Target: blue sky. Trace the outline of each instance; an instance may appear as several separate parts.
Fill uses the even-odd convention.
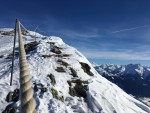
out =
[[[30,30],[34,30],[37,26],[39,27],[38,32],[47,35],[52,35],[59,36],[67,43],[75,47],[80,51],[91,61],[99,63],[112,63],[117,64],[140,63],[143,65],[150,65],[150,11],[150,0],[11,0],[1,0],[0,7],[0,28],[9,27],[14,27],[14,22],[17,17],[20,20],[24,26]]]

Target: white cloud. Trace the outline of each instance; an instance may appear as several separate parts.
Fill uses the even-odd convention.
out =
[[[108,59],[123,60],[150,60],[150,54],[147,54],[150,52],[138,52],[140,53],[136,52],[132,52],[134,51],[130,52],[128,51],[122,52],[108,51],[99,52],[97,51],[91,51],[93,50],[88,51],[84,50],[81,50],[84,55],[88,58],[95,58],[104,59]]]
[[[84,39],[82,38],[86,39],[94,37],[98,37],[101,35],[97,32],[93,31],[84,31],[86,32],[82,31],[68,30],[61,30],[63,29],[56,31],[68,37],[78,39],[82,39],[80,38]]]
[[[145,26],[140,26],[131,28],[123,29],[111,32],[112,33],[117,33],[122,32],[129,31],[141,28],[149,26],[150,25],[143,25]]]

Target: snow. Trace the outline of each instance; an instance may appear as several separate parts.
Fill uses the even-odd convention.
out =
[[[119,75],[123,72],[125,71],[125,67],[122,65],[106,64],[98,65],[92,64],[92,65],[98,72],[99,73],[102,75],[113,76]]]
[[[121,76],[119,75],[133,76],[137,77],[138,76],[143,79],[146,79],[149,75],[150,77],[150,69],[149,67],[145,67],[139,64],[134,64],[122,65],[106,64],[98,65],[92,64],[95,69],[101,74],[105,73],[106,74],[109,76],[113,76],[116,75]]]
[[[40,113],[150,113],[150,108],[127,94],[117,86],[99,75],[89,62],[84,55],[83,55],[76,49],[64,43],[62,39],[54,36],[48,37],[36,34],[36,38],[39,44],[35,50],[30,52],[27,56],[28,64],[29,66],[32,83],[42,83],[46,87],[48,91],[43,94],[39,91],[35,92],[35,97],[37,104],[37,111]],[[9,91],[13,91],[15,88],[19,88],[19,61],[17,56],[15,59],[14,70],[13,85],[9,86],[10,79],[11,59],[0,58],[0,111],[4,110],[7,105],[11,103],[6,102],[5,98]],[[85,98],[78,96],[72,96],[68,93],[69,91],[69,86],[67,82],[69,80],[76,80],[77,78],[87,82],[87,97]],[[13,40],[13,36],[6,36],[0,35],[0,55],[10,54],[12,50]],[[69,54],[69,57],[57,57],[53,56],[48,58],[43,58],[42,55],[54,55],[54,53],[50,51],[53,46],[46,42],[51,42],[55,43],[55,46],[60,47],[62,54]],[[83,62],[87,64],[91,67],[90,71],[94,74],[94,76],[90,76],[86,73],[84,71],[81,67],[79,62]],[[51,88],[58,90],[58,95],[64,97],[64,102],[54,98],[51,92]],[[27,43],[34,40],[35,34],[34,32],[30,32],[30,35],[24,36],[24,41]],[[46,76],[50,73],[54,75],[56,80],[56,84],[54,85],[51,84],[51,80]],[[70,67],[74,69],[77,73],[78,77],[74,77],[69,73],[71,73],[69,69]],[[69,67],[62,66],[57,60],[61,59],[69,64]],[[57,72],[55,69],[60,66],[64,68],[65,72]],[[19,108],[20,103],[19,101],[14,105]],[[15,45],[18,47],[18,44]]]
[[[10,28],[0,28],[0,31],[3,31],[1,32],[6,31],[12,31],[14,29]]]
[[[109,83],[108,85],[108,81],[104,80],[102,80],[102,78],[98,76],[96,80],[95,77],[89,85],[89,90],[88,94],[90,98],[88,98],[89,100],[89,104],[91,104],[94,111],[94,112],[99,113],[99,112],[106,113],[138,113],[142,113],[144,109],[146,111],[144,112],[149,112],[149,108],[148,108],[144,105],[139,102],[128,95],[120,89],[113,84],[114,83]],[[139,108],[137,108],[137,104]],[[126,105],[126,109],[125,107]],[[135,107],[136,109],[134,109]]]

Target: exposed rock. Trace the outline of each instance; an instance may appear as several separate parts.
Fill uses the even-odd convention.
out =
[[[65,57],[69,57],[71,55],[69,54],[53,54],[49,55],[43,55],[40,57],[48,58],[53,56],[54,57],[62,57],[60,58]]]
[[[58,98],[58,94],[57,90],[56,90],[52,88],[51,90],[53,97],[54,98]]]
[[[70,68],[71,74],[73,77],[78,77],[77,72],[72,68]]]
[[[59,58],[58,62],[62,63],[60,64],[66,67],[70,65],[66,62],[60,59]]]
[[[23,35],[27,35],[29,32],[27,30],[23,30],[23,28],[21,31]]]
[[[14,92],[9,92],[7,96],[6,97],[6,101],[9,102],[13,101],[16,102],[19,100],[19,89],[15,89]]]
[[[34,91],[37,92],[38,90],[37,84],[35,82],[34,84]]]
[[[63,52],[59,51],[61,50],[55,47],[51,49],[51,52],[53,52],[57,54],[61,54]]]
[[[76,84],[74,88],[77,93],[77,95],[82,97],[85,98],[86,98],[87,94],[86,95],[87,88],[86,88],[82,85],[80,85]]]
[[[58,49],[62,49],[62,48],[57,46],[53,46],[53,47]]]
[[[79,79],[75,79],[77,80],[73,80],[69,81],[69,79],[67,82],[71,87],[71,83],[74,83],[78,85],[87,84],[87,81],[83,81]]]
[[[43,93],[47,92],[47,88],[45,87],[43,88],[41,88],[41,92]]]
[[[71,56],[71,54],[62,54],[62,57],[67,57]]]
[[[1,35],[13,36],[14,34],[14,30],[10,30],[12,31],[1,31]]]
[[[17,109],[12,106],[14,105],[10,104],[8,105],[7,105],[4,111],[1,112],[3,113],[17,113]]]
[[[8,31],[0,31],[0,34],[3,35],[10,36],[14,36],[14,30],[10,30]],[[27,35],[29,32],[27,30],[23,30],[23,28],[21,31],[23,35]]]
[[[39,88],[43,94],[44,93],[47,92],[47,88],[45,87],[44,86],[44,85],[40,83],[38,84],[34,83],[34,90],[35,92],[39,91]]]
[[[71,81],[67,81],[68,85],[71,86],[72,86]]]
[[[28,43],[24,45],[26,53],[30,53],[28,52],[35,50],[37,45],[38,45],[38,42],[37,41],[33,41],[33,42]]]
[[[7,55],[5,59],[12,59],[13,57],[13,53],[11,53]],[[15,52],[15,57],[19,56],[19,52]]]
[[[82,85],[88,83],[85,81],[83,81],[79,79],[75,80],[69,81],[66,82],[70,85],[68,86],[72,86],[71,82],[72,83],[75,83],[75,86],[73,88],[69,87],[69,94],[72,96],[80,96],[86,98],[87,85]]]
[[[46,42],[51,45],[55,45],[55,43],[53,42]]]
[[[64,101],[64,97],[63,96],[59,96],[57,90],[56,90],[52,88],[51,91],[51,92],[53,96],[53,98],[55,98],[63,102]]]
[[[81,64],[83,71],[84,69],[84,73],[85,71],[88,75],[93,76],[95,75],[89,70],[91,69],[89,65],[85,63],[81,62],[79,63]]]
[[[0,58],[3,58],[4,56],[5,55],[0,55]]]
[[[56,83],[55,76],[53,74],[49,74],[48,77],[50,78],[52,86],[53,85],[57,84]]]
[[[69,87],[69,94],[74,97],[75,96],[77,96],[76,90],[73,88]]]
[[[19,89],[15,89],[13,95],[13,101],[17,102],[19,99]]]
[[[72,96],[80,96],[84,98],[86,98],[87,94],[86,95],[87,87],[85,86],[76,84],[74,88],[70,87],[69,88],[69,94]]]
[[[40,57],[48,58],[54,56],[52,55],[43,55]]]
[[[9,102],[13,101],[13,92],[9,92],[6,98],[6,101]]]
[[[13,58],[13,54],[11,53],[7,55],[6,59],[12,59]]]
[[[63,102],[64,102],[64,97],[63,96],[59,96],[59,100]]]
[[[64,67],[57,67],[57,69],[54,69],[58,72],[64,72],[66,71],[62,68]]]

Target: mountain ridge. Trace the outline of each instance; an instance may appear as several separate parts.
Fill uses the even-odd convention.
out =
[[[144,104],[135,99],[126,93],[116,85],[110,82],[103,77],[98,74],[96,70],[92,67],[91,63],[87,60],[85,56],[81,54],[78,50],[64,43],[62,39],[58,37],[54,36],[49,36],[36,35],[36,42],[37,42],[36,46],[27,48],[27,58],[31,77],[32,85],[35,91],[35,97],[37,104],[36,110],[40,113],[92,113],[137,113],[146,113],[146,112],[150,113],[150,108]],[[13,36],[8,34],[1,34],[0,37],[1,42],[0,47],[0,55],[4,55],[0,60],[0,105],[0,111],[3,111],[7,105],[11,104],[5,100],[8,93],[16,88],[19,88],[19,70],[18,55],[15,56],[15,62],[13,84],[12,88],[9,86],[9,82],[11,61],[10,56],[11,50],[13,43]],[[36,33],[28,31],[30,35],[28,33],[23,35],[24,40],[25,44],[27,44],[31,46],[31,42],[35,42],[35,35]],[[16,108],[18,113],[20,104],[18,100],[17,102],[12,103],[12,107]],[[16,44],[16,51],[18,47],[18,44]],[[6,30],[8,32],[10,31]]]
[[[95,66],[95,69],[104,77],[110,81],[116,84],[128,93],[131,94],[135,96],[146,97],[150,97],[149,88],[150,90],[150,68],[145,66],[139,65],[141,64],[136,64],[120,65],[106,64],[107,65],[103,64],[104,65]]]
[[[113,77],[113,73],[117,74],[117,71],[121,77],[123,75],[127,74],[126,75],[130,74],[135,75],[140,75],[143,79],[150,75],[150,67],[139,65],[141,64],[132,64],[122,65],[108,64],[102,64],[100,65],[96,64],[92,64],[97,70],[106,71],[109,73],[110,76],[112,74]]]

